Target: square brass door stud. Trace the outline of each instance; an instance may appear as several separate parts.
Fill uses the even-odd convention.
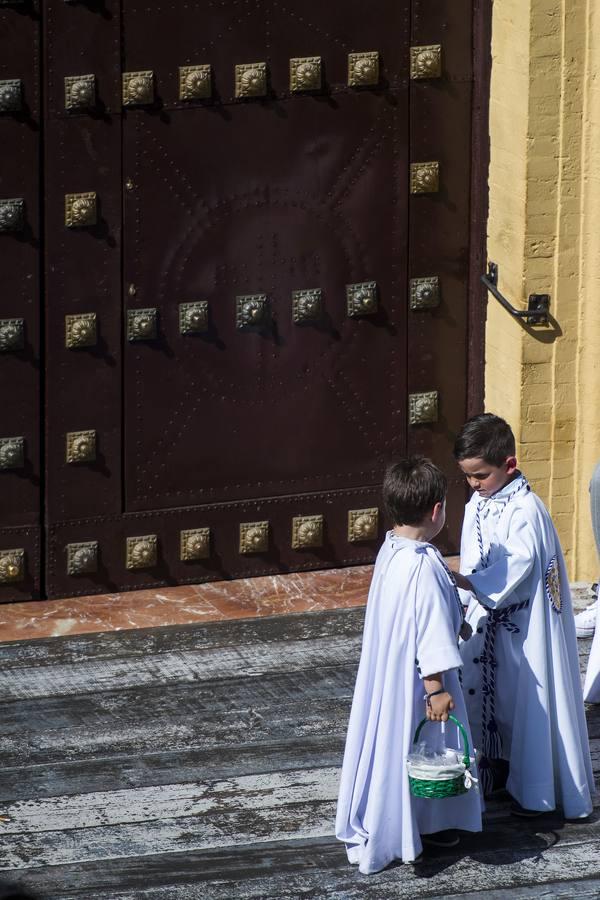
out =
[[[23,437],[8,437],[6,438],[0,438],[0,469],[19,469],[24,467],[25,441]]]
[[[351,53],[348,56],[348,85],[356,87],[373,85],[377,85],[379,81],[379,55],[378,51],[369,51],[371,52]]]
[[[321,547],[323,542],[323,515],[314,515],[312,516],[304,516],[294,517],[292,521],[292,549],[301,549],[313,547]]]
[[[266,322],[267,316],[267,294],[255,294],[253,295],[241,295],[236,297],[236,328],[241,329],[253,326],[261,326]]]
[[[290,90],[294,92],[311,91],[320,90],[322,86],[322,63],[320,55],[314,57],[294,58],[290,59]]]
[[[438,391],[418,393],[409,395],[409,425],[433,423],[438,422]]]
[[[0,80],[0,112],[19,112],[22,108],[22,83],[20,79],[11,79],[9,80]]]
[[[431,162],[412,163],[410,169],[411,174],[410,179],[410,190],[412,194],[434,193],[439,191],[439,164],[436,160]]]
[[[350,510],[348,513],[348,541],[352,542],[371,541],[376,539],[378,535],[378,517],[379,513],[378,508],[366,508],[368,509]]]
[[[25,550],[21,548],[16,549],[0,550],[0,583],[12,583],[24,580],[25,574]]]
[[[96,102],[96,80],[94,74],[84,74],[86,75],[69,76],[64,78],[65,96],[65,109],[72,110],[88,109],[94,107]]]
[[[179,319],[180,333],[184,335],[202,333],[208,331],[209,324],[208,315],[208,301],[195,301],[197,302],[183,303],[179,305]]]
[[[83,542],[67,544],[67,574],[71,576],[97,572],[98,566],[98,542],[94,541]]]
[[[364,282],[362,283],[351,284],[346,286],[347,302],[347,314],[351,317],[356,317],[375,314],[378,308],[377,287],[376,282]]]
[[[85,347],[95,346],[97,342],[97,320],[96,313],[83,313],[79,314],[65,315],[65,344],[68,349],[75,349]]]
[[[97,220],[97,196],[95,192],[65,194],[65,225],[70,228],[95,226]]]
[[[0,200],[0,232],[18,232],[22,230],[24,226],[25,208],[24,200],[21,198],[8,199]]]
[[[212,89],[211,66],[207,64],[203,65],[187,66],[179,67],[179,99],[185,101],[210,98],[212,94]]]
[[[94,462],[96,458],[96,431],[92,430],[72,432],[66,434],[66,462],[70,464]]]
[[[0,319],[0,352],[13,352],[24,348],[25,332],[24,319],[20,318],[14,318],[12,319]]]
[[[316,321],[321,317],[322,311],[322,293],[320,289],[308,289],[306,290],[298,290],[292,292],[293,311],[293,321],[297,324]]]
[[[147,569],[156,566],[157,562],[158,538],[155,534],[141,536],[129,537],[126,540],[126,568],[130,570],[139,569]]]
[[[437,276],[430,276],[432,277],[416,278],[410,280],[410,306],[411,310],[419,310],[435,308],[440,304],[440,297],[439,280]]]
[[[264,553],[268,551],[269,547],[269,525],[268,521],[241,523],[239,535],[239,550],[240,554]]]
[[[441,64],[441,55],[442,49],[440,44],[430,45],[414,46],[410,48],[411,72],[410,77],[414,80],[436,78],[440,78],[442,73]]]
[[[267,91],[267,65],[264,61],[255,63],[241,64],[235,66],[235,96],[239,98],[250,97],[262,97],[266,95]]]
[[[197,529],[183,530],[180,533],[180,557],[181,561],[193,561],[208,558],[210,555],[210,529],[206,527]]]
[[[154,102],[154,74],[152,70],[142,70],[144,71],[124,72],[122,76],[122,101],[124,106],[149,105]]]
[[[156,308],[147,308],[136,310],[128,310],[127,315],[127,337],[130,342],[136,341],[153,340],[157,338],[158,312]]]

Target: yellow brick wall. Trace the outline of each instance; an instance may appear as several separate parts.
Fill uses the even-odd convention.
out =
[[[486,407],[510,420],[517,437],[522,467],[549,508],[558,529],[572,579],[595,580],[599,569],[591,529],[588,490],[589,477],[600,454],[600,426],[597,415],[600,393],[600,250],[596,236],[600,214],[600,168],[597,161],[600,142],[600,0],[531,0],[525,3],[503,0],[494,4],[490,117],[490,213],[488,227],[488,256],[500,266],[500,289],[520,307],[530,293],[550,293],[554,325],[547,328],[524,328],[490,297],[486,337]]]

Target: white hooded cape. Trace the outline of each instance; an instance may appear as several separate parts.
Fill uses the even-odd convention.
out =
[[[477,596],[460,593],[470,599],[467,620],[475,632],[471,640],[460,647],[463,660],[463,689],[476,744],[486,754],[509,760],[510,773],[506,789],[524,807],[538,811],[561,808],[568,819],[590,815],[594,786],[582,694],[574,621],[568,579],[557,533],[545,507],[525,483],[525,488],[508,500],[511,484],[488,500],[480,514],[485,567],[482,562],[476,524],[478,497],[475,493],[466,507],[461,546],[461,572],[470,579]],[[493,629],[486,607],[501,618]]]
[[[342,772],[335,835],[345,843],[350,863],[357,863],[363,874],[377,872],[394,860],[412,861],[422,852],[421,835],[451,828],[481,831],[481,802],[475,789],[458,797],[435,800],[415,798],[410,793],[405,760],[411,749],[414,732],[425,713],[423,677],[445,671],[444,683],[456,703],[454,715],[465,725],[470,736],[457,670],[461,662],[456,639],[463,619],[455,591],[437,550],[432,545],[398,537],[389,532],[377,558],[367,606],[362,650],[349,724]],[[442,729],[438,723],[428,723],[420,736],[434,746],[439,743]],[[445,726],[445,740],[447,747],[462,748],[457,727],[450,723]]]

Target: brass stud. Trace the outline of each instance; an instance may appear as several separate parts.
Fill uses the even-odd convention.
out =
[[[71,576],[97,572],[98,564],[98,548],[99,546],[97,541],[92,541],[67,544],[67,574]]]
[[[65,225],[70,228],[95,226],[97,219],[97,196],[95,192],[65,194]]]
[[[347,302],[347,314],[351,317],[356,317],[375,314],[378,308],[377,289],[376,282],[362,282],[364,283],[351,284],[346,286]]]
[[[94,73],[85,75],[69,76],[64,78],[65,96],[65,107],[67,110],[80,109],[88,109],[96,105],[96,81]]]
[[[410,169],[410,190],[412,194],[434,193],[439,191],[439,162],[434,161],[430,162],[412,163]]]
[[[96,430],[86,430],[82,431],[70,432],[66,434],[66,462],[69,464],[94,462],[96,458]]]
[[[410,48],[410,53],[411,67],[410,76],[412,80],[437,78],[441,77],[442,72],[441,63],[441,45],[430,45],[414,46]]]
[[[208,301],[195,301],[197,302],[183,303],[179,305],[179,321],[180,331],[181,335],[204,333],[208,330]]]
[[[320,289],[310,289],[306,290],[298,290],[292,292],[293,315],[293,321],[297,324],[316,321],[322,316],[322,293]]]
[[[321,547],[323,542],[323,515],[314,515],[312,516],[304,516],[294,517],[292,523],[292,549],[300,549],[314,547]]]
[[[412,425],[434,423],[438,421],[438,391],[432,391],[430,392],[409,394],[409,424]]]
[[[142,70],[144,71],[124,72],[122,76],[122,101],[124,106],[149,105],[154,102],[154,74],[152,70]]]
[[[239,550],[240,554],[264,553],[268,551],[269,547],[269,525],[268,521],[241,523],[239,534]]]
[[[410,306],[411,310],[419,310],[435,308],[440,304],[440,293],[439,280],[437,276],[430,276],[432,277],[416,278],[410,280]]]
[[[208,527],[180,531],[180,557],[181,561],[193,561],[208,558],[210,555],[210,529]]]
[[[80,313],[82,314],[65,315],[65,344],[67,348],[74,349],[85,347],[95,346],[97,342],[97,318],[96,313]]]
[[[127,315],[127,337],[130,342],[136,341],[153,340],[157,338],[158,312],[156,308],[148,308],[136,310],[128,310]]]
[[[179,67],[179,99],[183,101],[187,100],[206,99],[211,97],[212,93],[211,65],[196,65]]]
[[[130,570],[139,569],[145,569],[155,567],[157,562],[158,539],[156,534],[142,536],[128,537],[126,540],[126,568]]]
[[[0,550],[0,583],[12,583],[24,580],[25,574],[25,550],[21,548],[16,549]]]
[[[22,230],[24,226],[25,206],[23,198],[13,198],[11,199],[0,200],[0,232],[17,232]]]
[[[0,469],[20,469],[24,467],[25,453],[25,441],[23,437],[9,437],[5,438],[0,438]]]
[[[239,98],[252,97],[261,97],[266,95],[267,91],[267,66],[265,62],[259,62],[257,63],[240,64],[235,66],[235,96]]]
[[[348,54],[348,85],[356,87],[377,85],[379,81],[379,55],[378,51],[370,51],[372,52],[352,53]]]
[[[294,92],[311,91],[320,90],[322,86],[322,63],[320,55],[315,57],[294,58],[290,59],[290,90]]]
[[[0,112],[19,112],[22,108],[22,83],[20,79],[11,79],[9,80],[0,80]]]
[[[348,513],[348,542],[354,542],[369,541],[377,539],[378,534],[378,521],[379,513],[378,508],[366,508],[368,509],[350,510]]]
[[[11,319],[0,319],[0,352],[9,352],[23,349],[25,337],[24,319],[20,318],[15,318]]]
[[[236,325],[238,329],[254,326],[259,326],[265,323],[267,315],[267,294],[255,294],[253,295],[241,295],[236,298]]]

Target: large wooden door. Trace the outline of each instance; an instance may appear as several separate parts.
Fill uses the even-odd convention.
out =
[[[45,508],[47,547],[45,591],[54,596],[344,565],[372,561],[386,525],[378,496],[387,461],[407,452],[427,452],[447,470],[451,480],[449,525],[439,540],[444,551],[455,551],[463,488],[450,456],[452,437],[477,399],[469,381],[469,279],[481,262],[481,212],[470,191],[485,175],[472,166],[474,92],[473,29],[478,23],[472,0],[378,0],[374,3],[258,2],[159,4],[50,0],[43,5],[45,325]],[[37,561],[28,549],[21,581],[7,587],[33,593]],[[32,18],[0,6],[2,21],[15,31]],[[24,470],[14,467],[2,474],[16,491]],[[16,132],[23,123],[14,115],[9,123]]]

